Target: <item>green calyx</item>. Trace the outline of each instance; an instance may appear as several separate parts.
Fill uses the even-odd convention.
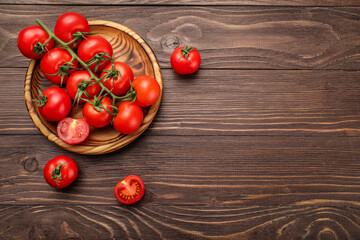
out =
[[[41,42],[37,42],[34,46],[33,52],[39,55],[41,55],[47,50],[46,45],[52,38],[50,36],[47,41],[43,44]]]
[[[87,99],[82,98],[82,100],[83,100],[88,103],[92,105],[95,110],[99,112],[102,112],[102,110],[106,111],[109,114],[115,116],[113,115],[117,115],[115,113],[110,111],[104,107],[101,103],[103,99],[104,99],[106,95],[105,95],[98,97],[99,96],[94,96],[94,101],[91,101]],[[114,106],[113,107],[114,109]]]
[[[47,96],[43,95],[42,91],[40,89],[39,92],[40,99],[32,99],[33,102],[37,102],[38,103],[38,107],[42,107],[45,106],[45,105],[47,101]]]
[[[52,173],[51,174],[52,180],[53,180],[58,183],[62,181],[66,176],[66,174],[63,178],[61,172],[61,168],[66,164],[68,163],[63,163],[63,165],[60,161],[59,164],[59,165],[53,169]]]
[[[60,85],[62,85],[64,77],[64,76],[68,76],[69,75],[69,71],[74,69],[78,69],[72,66],[72,63],[74,59],[73,59],[69,62],[67,62],[60,66],[59,67],[59,71],[57,73],[53,74],[46,74],[49,76],[55,76],[59,75],[61,76],[61,80]]]
[[[130,86],[131,86],[129,91],[126,94],[126,95],[119,97],[116,98],[119,99],[122,101],[130,101],[130,100],[135,103],[137,95],[135,88],[134,88],[130,78],[129,77]]]
[[[37,42],[34,46],[33,52],[39,55],[42,55],[45,51],[45,45],[44,45],[39,42]]]
[[[91,97],[87,91],[86,92],[87,87],[88,87],[96,83],[95,81],[91,82],[91,79],[85,80],[85,79],[78,83],[77,86],[77,92],[74,98],[73,106],[76,102],[76,104],[79,104],[81,98],[83,94],[87,97],[90,98],[92,98]]]
[[[188,58],[188,56],[191,50],[195,49],[197,49],[191,46],[185,46],[185,48],[181,49],[181,53],[182,53],[181,57],[184,56],[187,60]]]
[[[94,64],[96,64],[95,68],[95,72],[96,72],[98,68],[101,61],[106,61],[110,59],[112,59],[112,58],[107,52],[105,53],[97,53],[93,58],[86,62],[85,63],[89,65],[87,66],[90,66]]]
[[[92,33],[86,32],[82,32],[78,31],[74,33],[73,34],[74,39],[69,42],[66,43],[68,46],[72,44],[73,42],[74,44],[72,48],[74,48],[77,44],[80,39],[84,39],[87,37],[85,36],[93,35]]]
[[[112,58],[111,64],[112,62],[112,69],[110,70],[104,70],[102,71],[107,72],[105,76],[104,82],[105,81],[108,79],[112,78],[112,83],[114,83],[114,82],[118,77],[119,76],[121,80],[122,78],[121,73],[115,69],[115,67],[113,59]]]

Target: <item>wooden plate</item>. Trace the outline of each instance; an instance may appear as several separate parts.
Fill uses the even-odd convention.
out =
[[[78,145],[69,145],[61,141],[57,136],[56,132],[57,122],[47,122],[38,112],[37,104],[33,104],[32,99],[39,99],[38,89],[44,90],[53,84],[45,78],[40,68],[40,60],[32,60],[29,66],[26,74],[24,91],[26,105],[30,116],[36,126],[41,132],[45,136],[52,142],[69,151],[81,154],[93,155],[104,154],[120,149],[133,141],[148,128],[155,116],[159,107],[161,99],[161,94],[156,104],[144,109],[144,119],[139,129],[134,133],[127,135],[120,134],[111,126],[99,129],[91,128],[89,137],[86,141]],[[120,24],[108,21],[97,20],[93,20],[89,22],[91,32],[108,40],[111,44],[113,48],[113,54],[114,60],[124,62],[130,66],[134,73],[135,77],[143,75],[148,75],[154,77],[160,85],[162,95],[162,77],[159,65],[154,53],[151,49],[139,35],[130,29]],[[76,118],[82,118],[82,103],[78,106],[73,108],[69,116]]]

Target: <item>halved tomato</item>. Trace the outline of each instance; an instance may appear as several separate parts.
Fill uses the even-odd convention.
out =
[[[66,117],[59,122],[57,126],[57,133],[60,139],[64,142],[71,145],[78,144],[84,141],[88,137],[89,133],[89,127],[88,123],[81,119],[75,119],[68,117]]]
[[[144,184],[140,177],[139,177],[135,175],[129,175],[120,181],[115,187],[114,192],[115,196],[119,202],[126,204],[130,204],[134,203],[138,201],[142,198],[144,194],[145,188]]]

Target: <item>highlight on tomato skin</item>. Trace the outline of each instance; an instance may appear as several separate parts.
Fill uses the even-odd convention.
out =
[[[118,201],[124,204],[132,204],[139,201],[143,196],[144,195],[145,187],[143,182],[140,177],[139,177],[135,175],[129,175],[123,179],[115,186],[114,193]]]

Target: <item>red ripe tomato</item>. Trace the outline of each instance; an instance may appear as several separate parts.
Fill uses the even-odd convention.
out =
[[[135,103],[142,107],[146,107],[151,105],[155,103],[158,99],[161,93],[161,91],[159,83],[153,78],[149,76],[140,76],[135,78],[132,84],[136,92],[136,98]]]
[[[60,155],[52,159],[45,165],[44,170],[44,177],[47,183],[51,186],[55,188],[64,188],[68,186],[77,178],[78,172],[78,168],[74,160],[71,158],[67,156],[63,155]]]
[[[187,47],[179,47],[174,50],[171,56],[170,60],[172,68],[178,73],[181,74],[191,74],[195,72],[199,69],[201,61],[201,58],[199,53],[195,48],[186,46]]]
[[[96,72],[101,72],[104,68],[106,66],[110,63],[110,57],[112,57],[113,51],[111,44],[105,39],[101,37],[97,36],[93,36],[86,39],[81,43],[78,49],[78,55],[80,59],[88,64],[94,63],[90,66],[91,71]],[[96,60],[98,62],[93,62]],[[104,55],[107,54],[108,56]]]
[[[78,13],[74,12],[68,12],[63,14],[58,18],[54,30],[55,35],[59,38],[66,43],[67,43],[75,39],[76,38],[79,39],[69,45],[69,47],[74,48],[78,47],[82,41],[82,36],[86,37],[87,36],[81,33],[87,33],[91,30],[89,30],[89,25],[87,19],[82,15]],[[76,42],[76,46],[74,47],[74,46]]]
[[[110,74],[110,78],[104,78],[102,81],[105,87],[107,87],[114,94],[118,96],[125,94],[130,88],[130,81],[134,81],[134,76],[132,71],[130,67],[126,64],[122,62],[114,62],[114,65],[115,71],[113,74],[112,69],[112,63],[108,64],[104,69],[102,72],[100,77],[102,77],[106,75],[106,74]]]
[[[138,201],[142,198],[144,194],[145,188],[144,184],[140,177],[139,177],[135,175],[129,175],[120,181],[115,187],[114,192],[115,196],[119,202],[126,204],[130,204],[134,203]]]
[[[57,133],[60,139],[64,142],[71,145],[76,144],[78,144],[84,141],[85,141],[89,134],[89,126],[84,120],[80,119],[75,119],[68,117],[66,117],[59,122],[57,126]]]
[[[54,47],[54,41],[52,38],[44,47],[43,45],[49,38],[49,36],[44,29],[43,29],[39,26],[30,26],[25,28],[19,33],[17,41],[18,47],[21,53],[26,57],[32,59],[40,59],[46,52]]]
[[[78,64],[76,60],[73,61],[71,65],[64,64],[71,61],[72,57],[70,53],[67,50],[58,48],[53,48],[45,55],[44,56],[41,61],[40,64],[41,69],[47,79],[56,84],[59,84],[66,83],[68,76],[69,75],[75,71],[75,69],[70,69],[70,67],[74,68],[78,68]]]
[[[70,113],[71,109],[71,100],[66,91],[59,87],[49,87],[40,95],[41,99],[39,100],[32,100],[38,102],[38,108],[40,113],[46,120],[51,121],[58,121],[64,118]]]
[[[113,117],[113,116],[99,106],[100,104],[110,112],[113,112],[112,107],[112,102],[110,98],[106,97],[104,97],[100,103],[100,99],[95,99],[89,100],[94,103],[94,105],[88,102],[84,105],[82,113],[83,113],[84,120],[90,125],[94,127],[99,128],[107,126],[111,121]]]
[[[124,134],[130,134],[136,131],[140,126],[143,120],[143,113],[140,107],[135,103],[133,103],[129,101],[125,101],[120,104],[118,108],[118,113],[115,118],[113,122],[113,125],[116,130]]]
[[[77,71],[71,74],[68,79],[66,85],[67,91],[69,95],[72,99],[75,99],[79,86],[81,91],[85,91],[89,94],[90,98],[88,97],[83,93],[78,97],[86,99],[91,99],[101,91],[101,88],[99,84],[94,80],[92,80],[88,83],[92,84],[86,87],[87,83],[82,83],[83,80],[89,80],[91,77],[88,71],[87,70],[83,70],[81,71]],[[80,98],[79,102],[80,103],[86,102]]]

